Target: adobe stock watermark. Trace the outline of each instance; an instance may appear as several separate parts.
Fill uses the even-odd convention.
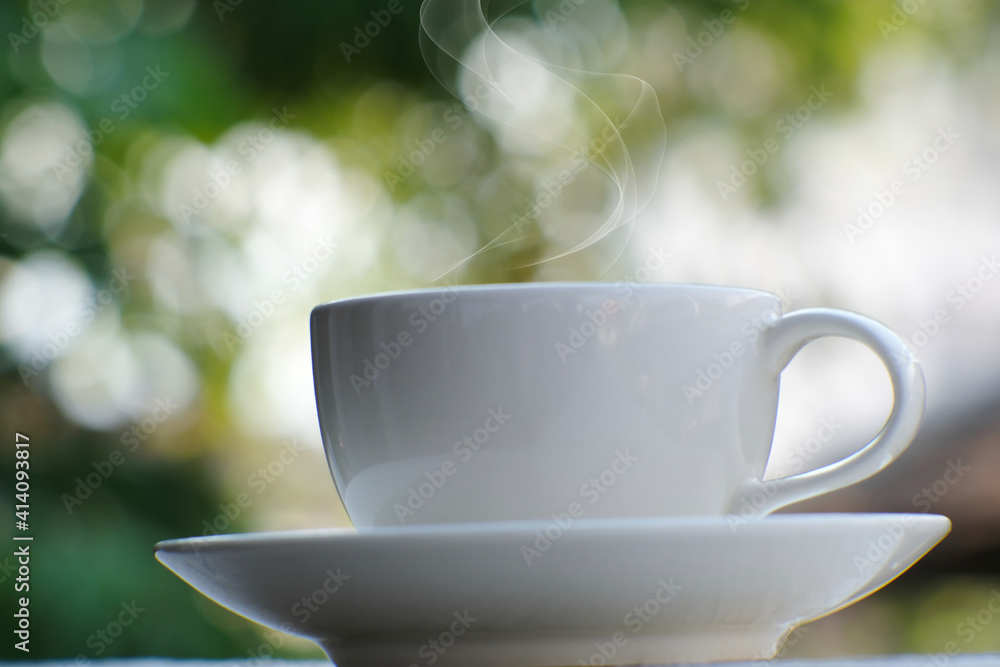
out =
[[[767,504],[778,492],[786,478],[754,481],[752,494],[744,491],[740,500],[739,505],[734,512],[726,515],[729,528],[733,533],[737,533],[742,528],[754,522],[760,517],[764,515],[763,509]]]
[[[639,634],[660,614],[664,607],[670,603],[683,588],[680,584],[674,583],[672,576],[665,579],[661,578],[656,582],[658,586],[650,597],[634,607],[624,615],[622,623],[625,629],[616,631],[605,641],[596,641],[594,645],[595,651],[590,655],[578,661],[582,667],[592,667],[619,664],[615,659],[621,649],[627,646],[631,638]]]
[[[312,592],[294,603],[290,610],[299,624],[303,626],[342,589],[351,576],[342,571],[342,567],[327,568],[323,574],[324,579]],[[288,635],[295,633],[295,626],[290,622],[286,622],[276,629],[264,628],[264,640],[254,649],[247,648],[247,664],[251,667],[259,667],[274,658],[275,649],[279,649],[287,642]]]
[[[547,26],[550,30],[556,26],[567,21],[586,0],[562,0],[556,8],[546,10],[544,16]]]
[[[7,36],[13,54],[19,53],[20,49],[36,36],[44,28],[52,22],[61,11],[62,7],[68,4],[73,0],[37,0],[32,4],[39,8],[28,16],[23,16],[21,22],[21,28],[19,32],[8,31]]]
[[[963,465],[960,458],[947,461],[947,466],[941,477],[922,489],[913,496],[911,502],[920,512],[927,512],[947,494],[952,487],[959,483],[966,474],[972,470],[971,466]]]
[[[111,645],[125,632],[125,628],[130,627],[146,609],[138,606],[137,601],[133,598],[130,603],[123,601],[120,605],[120,609],[114,618],[104,626],[95,630],[86,640],[86,646],[93,650],[92,657],[101,657]],[[74,664],[78,667],[84,667],[90,664],[90,660],[86,654],[77,654]]]
[[[823,108],[829,99],[835,96],[833,92],[826,90],[825,83],[818,86],[810,86],[810,93],[804,102],[793,110],[785,114],[775,122],[774,128],[780,137],[768,136],[759,147],[747,149],[744,154],[748,157],[738,164],[731,165],[727,180],[716,180],[716,188],[723,202],[727,201],[729,197],[743,187],[758,170],[766,165],[771,158],[779,153],[783,145],[812,118],[813,114]]]
[[[600,154],[613,139],[620,137],[620,130],[627,129],[628,124],[615,117],[613,124],[606,125],[598,136],[576,148],[570,159],[570,168],[561,170],[550,179],[541,179],[542,190],[525,198],[522,214],[510,213],[510,219],[515,229],[519,230],[537,217],[543,210],[547,209],[593,160],[594,156]],[[451,134],[440,125],[431,130],[422,140],[413,139],[414,148],[406,155],[397,155],[395,171],[383,171],[383,177],[390,192],[394,192],[397,186],[411,176],[450,138]],[[500,91],[498,86],[491,87],[479,82],[471,95],[466,96],[461,104],[456,102],[442,114],[442,120],[453,132],[459,129],[471,115],[490,95]]]
[[[424,664],[428,667],[432,666],[446,654],[472,626],[479,619],[470,614],[468,608],[460,612],[456,611],[452,613],[453,619],[445,630],[441,631],[438,635],[429,639],[417,649],[417,656],[422,659]],[[407,667],[420,667],[419,662],[413,662]]]
[[[938,308],[927,318],[919,320],[919,327],[904,339],[915,350],[924,349],[951,323],[955,313],[966,307],[1000,272],[1000,263],[994,253],[991,257],[982,256],[980,263],[969,277],[955,285],[946,295],[946,305]]]
[[[389,25],[395,17],[404,11],[403,0],[388,0],[384,8],[369,11],[372,20],[354,28],[352,43],[341,41],[339,47],[345,59],[348,64],[377,38]],[[407,6],[413,0],[405,0]]]
[[[271,107],[272,114],[266,126],[244,136],[235,148],[239,159],[227,159],[221,167],[213,170],[201,185],[194,188],[190,200],[179,205],[178,212],[185,224],[189,223],[199,214],[207,210],[212,202],[220,196],[242,172],[244,168],[250,165],[266,150],[277,135],[286,128],[297,115],[288,111],[287,106],[283,106],[280,110],[276,107]]]
[[[573,183],[579,175],[593,163],[595,156],[601,154],[610,142],[621,137],[620,131],[630,126],[616,117],[613,123],[604,126],[599,136],[595,137],[588,143],[578,146],[570,158],[570,168],[559,170],[552,179],[541,178],[542,190],[531,196],[525,197],[522,214],[510,213],[510,219],[514,229],[520,232],[528,223],[537,219],[542,211],[550,207],[569,185]]]
[[[1000,615],[1000,589],[994,588],[989,591],[989,596],[978,611],[974,614],[967,616],[956,625],[954,632],[967,645],[973,641],[975,637],[988,629],[996,617]],[[950,663],[952,658],[962,653],[960,645],[954,640],[949,640],[943,647],[942,652],[926,654],[927,660],[921,667],[945,667]]]
[[[680,388],[689,406],[714,387],[716,383],[736,364],[737,359],[747,352],[748,346],[756,342],[763,332],[781,317],[781,306],[769,307],[750,317],[740,328],[741,338],[732,341],[712,353],[710,361],[695,370],[694,377]],[[776,294],[783,304],[790,304],[795,300],[790,290],[785,290]]]
[[[618,297],[606,299],[599,307],[592,310],[585,310],[580,322],[569,327],[567,338],[556,342],[554,346],[556,354],[564,364],[587,344],[609,322],[623,309],[630,305],[635,295],[637,286],[648,282],[656,271],[664,267],[671,256],[662,246],[650,247],[645,261],[634,272],[626,274],[622,280],[614,284],[614,292]]]
[[[927,0],[897,0],[894,4],[892,10],[887,18],[879,19],[876,24],[882,36],[883,41],[887,41],[891,35],[907,24],[911,16],[915,14],[926,4]]]
[[[906,514],[887,526],[886,531],[875,540],[868,540],[865,553],[854,556],[853,563],[859,573],[879,563],[885,555],[890,553],[902,538],[907,527],[912,526],[915,521],[914,515]],[[911,500],[914,507],[921,513],[926,513],[972,470],[971,466],[963,465],[960,458],[948,461],[941,477],[915,494]]]
[[[844,223],[843,228],[846,238],[852,245],[856,244],[858,237],[862,236],[873,227],[876,223],[907,191],[907,180],[911,183],[916,183],[938,160],[943,154],[947,153],[961,136],[952,130],[951,126],[938,127],[934,140],[929,145],[906,160],[901,167],[902,177],[894,178],[885,190],[873,190],[873,200],[857,209],[858,215],[854,224]]]
[[[380,342],[378,347],[379,351],[372,356],[364,358],[360,365],[361,373],[352,373],[348,378],[358,397],[384,373],[388,371],[394,361],[398,359],[413,343],[416,338],[430,328],[446,311],[450,305],[456,301],[460,293],[450,282],[439,294],[425,305],[421,306],[408,317],[409,330],[401,330],[395,337]]]
[[[6,583],[9,578],[18,571],[17,563],[12,563],[9,556],[4,556],[3,560],[0,563],[0,584]]]
[[[536,529],[534,542],[521,545],[520,551],[527,565],[531,567],[534,560],[541,557],[572,527],[576,520],[582,518],[586,513],[587,507],[596,504],[640,459],[631,453],[630,448],[615,450],[613,459],[607,467],[583,483],[578,490],[581,501],[571,501],[564,512],[558,512],[551,515],[551,522],[542,528]],[[586,506],[582,501],[586,500]]]
[[[335,255],[338,246],[332,239],[332,235],[317,237],[312,251],[292,264],[281,276],[282,287],[273,289],[265,296],[253,301],[251,310],[236,322],[235,334],[228,332],[223,333],[221,339],[231,355],[277,312],[286,301],[289,295],[297,290],[331,258]]]
[[[843,429],[843,424],[838,423],[835,418],[821,418],[820,423],[813,435],[796,444],[791,451],[787,452],[782,462],[775,471],[775,476],[779,478],[800,473],[811,460]]]
[[[730,9],[723,9],[716,19],[707,19],[702,21],[702,29],[693,36],[687,35],[685,48],[681,51],[674,51],[672,55],[674,63],[679,72],[683,73],[684,67],[692,64],[714,45],[714,44],[735,21],[737,17],[737,13]],[[731,0],[737,8],[737,12],[745,11],[750,6],[750,0]]]
[[[300,624],[306,624],[315,613],[329,601],[332,596],[339,592],[346,582],[352,578],[343,572],[341,566],[335,569],[329,568],[324,572],[326,576],[322,583],[308,596],[304,596],[292,606],[291,611]]]
[[[115,301],[115,297],[123,292],[136,277],[126,265],[111,271],[111,277],[105,287],[101,288],[92,296],[78,303],[74,309],[75,315],[59,329],[46,335],[48,341],[37,351],[33,353],[29,361],[18,365],[17,369],[23,383],[27,386],[32,378],[36,377],[69,347],[71,341],[81,334],[85,329],[104,309]]]
[[[851,560],[859,574],[870,568],[877,568],[886,558],[892,554],[905,535],[906,529],[912,526],[917,520],[914,514],[901,514],[898,519],[888,524],[885,529],[877,538],[868,540],[864,546],[864,551],[854,556]]]
[[[219,513],[210,519],[205,520],[202,527],[207,535],[218,535],[230,528],[246,509],[252,506],[254,499],[262,494],[295,463],[307,448],[294,439],[282,441],[282,446],[278,454],[267,463],[248,475],[246,485],[254,492],[254,496],[246,491],[240,491],[230,503],[219,503]],[[193,540],[195,552],[199,550],[205,542]]]
[[[792,632],[788,634],[777,653],[773,655],[768,652],[759,652],[749,664],[758,667],[764,667],[777,664],[777,661],[784,657],[790,648],[795,646],[801,639],[805,635],[809,633],[809,626],[800,626],[795,628]]]
[[[442,113],[441,120],[448,130],[440,124],[435,127],[422,138],[413,140],[413,149],[406,154],[397,154],[395,170],[384,170],[383,178],[390,193],[394,193],[397,186],[410,177],[434,155],[439,147],[447,142],[455,131],[462,127],[472,114],[497,88],[491,88],[479,82],[474,89],[472,94],[467,96],[460,102],[455,102]]]
[[[808,462],[814,458],[822,449],[844,427],[833,418],[822,418],[814,434],[795,446],[785,457],[783,464],[775,472],[776,479],[758,481],[754,493],[744,493],[737,507],[726,517],[730,529],[734,532],[765,515],[769,501],[775,496],[787,477],[802,472]]]
[[[76,485],[72,494],[63,493],[60,497],[68,514],[72,514],[75,508],[79,507],[113,475],[117,469],[126,463],[126,455],[134,453],[142,442],[146,441],[158,428],[181,408],[168,397],[156,400],[148,416],[122,433],[119,439],[125,449],[113,449],[105,460],[91,462],[93,472],[75,479]]]
[[[966,618],[956,626],[956,634],[963,638],[966,644],[970,643],[974,639],[976,635],[984,631],[993,621],[996,616],[1000,615],[1000,590],[993,588],[990,592],[991,594],[983,606],[973,615],[966,616]]]
[[[393,507],[398,519],[401,524],[421,510],[435,494],[488,444],[493,435],[499,431],[511,418],[510,414],[505,413],[502,406],[487,409],[483,425],[464,435],[453,445],[452,449],[455,459],[447,458],[436,468],[424,473],[425,480],[414,486],[409,487],[405,503],[396,502]]]
[[[267,628],[262,626],[260,630],[263,635],[263,640],[255,649],[247,648],[246,653],[247,657],[246,664],[250,667],[260,667],[274,658],[275,650],[282,647],[294,631],[294,627],[291,623],[287,622],[276,629]]]
[[[212,5],[220,22],[224,22],[226,14],[233,12],[238,6],[242,4],[243,0],[213,0]]]
[[[124,121],[159,87],[163,80],[170,76],[170,72],[162,71],[160,64],[145,67],[145,76],[130,89],[120,95],[111,103],[110,108],[115,117],[103,117],[93,129],[81,131],[82,138],[74,144],[68,146],[64,157],[51,165],[54,173],[61,182],[85,162],[85,158],[90,157],[105,138],[115,132],[119,123]]]
[[[16,576],[14,587],[14,591],[23,595],[14,597],[17,601],[15,606],[16,610],[11,616],[14,620],[14,626],[13,633],[18,641],[13,642],[14,648],[30,654],[31,616],[30,608],[31,604],[30,592],[31,578],[31,543],[18,546],[14,551],[14,556],[17,560]],[[26,498],[22,507],[28,506]],[[27,525],[22,520],[22,526]],[[23,495],[29,495],[25,491]],[[23,471],[26,475],[28,471]],[[15,569],[11,565],[11,570]]]

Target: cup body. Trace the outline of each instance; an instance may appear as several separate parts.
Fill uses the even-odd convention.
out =
[[[737,489],[761,480],[770,450],[777,408],[778,373],[767,369],[761,354],[763,332],[782,315],[777,296],[749,289],[671,284],[544,283],[454,287],[361,297],[320,305],[312,313],[313,364],[320,423],[329,463],[349,515],[358,527],[417,523],[721,514],[731,509]]]

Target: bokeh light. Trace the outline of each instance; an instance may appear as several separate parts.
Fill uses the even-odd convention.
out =
[[[992,281],[1000,239],[1000,190],[993,186],[1000,164],[1000,38],[995,0],[951,2],[650,2],[643,0],[540,0],[499,16],[421,15],[413,2],[358,48],[355,29],[373,20],[366,3],[302,3],[280,7],[194,0],[80,0],[48,4],[23,0],[0,9],[13,37],[0,70],[0,412],[37,442],[37,482],[48,500],[38,519],[52,545],[75,556],[75,564],[47,563],[81,586],[53,586],[37,595],[39,609],[67,608],[62,592],[79,588],[66,613],[38,630],[48,658],[94,657],[85,644],[93,626],[142,580],[163,616],[113,646],[107,655],[244,656],[262,644],[258,628],[193,596],[150,558],[155,540],[200,534],[335,526],[349,523],[323,459],[312,384],[308,314],[319,303],[360,294],[444,284],[563,280],[729,284],[772,290],[789,310],[822,305],[862,312],[887,324],[914,346],[927,377],[927,420],[922,438],[879,483],[857,486],[807,509],[917,512],[912,498],[952,457],[978,461],[974,474],[932,508],[954,518],[955,534],[898,585],[817,624],[789,652],[795,656],[938,650],[961,615],[975,611],[997,581],[1000,515],[990,503],[1000,469],[993,415],[1000,400],[1000,280]],[[809,346],[786,370],[769,473],[779,477],[824,419],[843,425],[807,466],[838,460],[875,435],[891,405],[891,389],[879,362],[859,344],[823,340]],[[95,489],[78,485],[117,450],[126,462]],[[278,655],[316,657],[305,644],[288,644]],[[253,500],[237,517],[225,513],[241,492]],[[180,647],[161,630],[172,624],[191,641]],[[260,493],[253,474],[280,467]],[[975,650],[1000,650],[986,634],[976,638]],[[273,463],[295,441],[294,463]],[[168,75],[142,84],[156,67]]]

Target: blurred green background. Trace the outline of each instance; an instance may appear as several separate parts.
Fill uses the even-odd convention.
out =
[[[434,284],[441,276],[462,283],[568,279],[633,280],[652,248],[664,243],[673,258],[652,280],[744,284],[779,292],[791,307],[830,305],[863,311],[891,324],[926,354],[930,397],[932,428],[903,471],[928,471],[902,481],[841,494],[819,509],[925,511],[910,498],[946,468],[921,452],[994,450],[999,300],[986,288],[931,345],[920,326],[997,244],[1000,102],[1000,6],[997,2],[770,0],[697,2],[583,0],[519,6],[496,29],[527,52],[580,69],[625,73],[649,82],[665,124],[666,157],[635,163],[636,176],[660,185],[645,210],[600,233],[622,191],[591,169],[571,196],[532,210],[562,152],[465,111],[433,74],[460,88],[447,63],[432,71],[420,53],[418,0],[402,0],[389,22],[362,34],[387,3],[331,2],[255,3],[232,0],[53,0],[0,4],[4,49],[0,72],[0,411],[8,453],[0,458],[0,509],[12,518],[14,432],[31,437],[32,652],[26,657],[4,642],[0,658],[98,658],[153,655],[202,658],[321,655],[311,644],[270,633],[202,598],[154,560],[151,546],[158,540],[221,532],[348,525],[321,452],[312,392],[307,321],[311,306],[344,296]],[[982,455],[969,478],[931,507],[955,518],[955,543],[867,601],[800,631],[785,656],[941,651],[963,618],[980,610],[1000,583],[996,456]],[[891,211],[853,236],[849,227],[942,127],[954,123],[961,140]],[[855,352],[832,347],[801,367],[803,377],[819,366],[845,415],[859,405],[870,410],[844,433],[863,436],[885,416],[885,379],[841,381],[835,360]],[[590,108],[511,68],[506,86],[540,86],[531,129],[585,128]],[[141,609],[134,624],[109,644],[94,637],[133,602]],[[778,433],[786,444],[804,440],[815,426],[797,422],[783,402]],[[0,554],[0,599],[5,610],[14,607],[12,549]],[[1000,650],[999,620],[962,649]],[[635,145],[656,146],[659,120],[648,116]],[[279,457],[292,441],[305,447],[289,463]],[[766,164],[747,163],[769,145]],[[543,262],[582,243],[583,250]],[[241,492],[253,501],[234,511]],[[962,410],[976,399],[975,420]]]

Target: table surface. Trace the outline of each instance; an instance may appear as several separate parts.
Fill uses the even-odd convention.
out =
[[[1000,667],[1000,654],[982,654],[950,656],[933,656],[924,654],[881,656],[861,658],[818,660],[782,660],[702,664],[698,667]],[[91,665],[98,667],[105,664],[109,667],[261,667],[262,661],[238,660],[180,660],[157,658],[144,659],[98,660],[91,661]],[[263,661],[266,667],[332,667],[329,661],[291,661],[274,659]],[[72,660],[62,661],[10,662],[3,664],[19,667],[76,667]]]

